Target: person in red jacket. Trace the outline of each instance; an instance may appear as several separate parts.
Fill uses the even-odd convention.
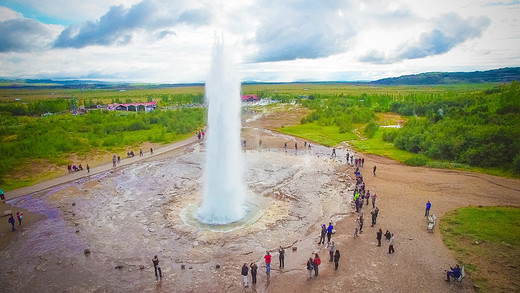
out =
[[[313,262],[314,262],[313,266],[314,265],[315,276],[318,276],[318,268],[321,263],[321,259],[319,257],[317,253],[316,252],[315,257]]]
[[[270,251],[266,251],[266,255],[264,256],[266,264],[266,274],[268,274],[269,276],[270,272],[271,256],[269,252]]]

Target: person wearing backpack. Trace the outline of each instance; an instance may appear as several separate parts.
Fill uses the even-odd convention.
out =
[[[319,270],[319,265],[321,264],[321,260],[316,252],[315,257],[313,263],[314,268],[315,276],[318,276]]]
[[[307,262],[307,269],[309,273],[309,278],[312,278],[312,274],[314,269],[314,266],[312,256]]]

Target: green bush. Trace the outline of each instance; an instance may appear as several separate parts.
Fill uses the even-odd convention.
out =
[[[371,138],[374,136],[378,128],[378,125],[373,121],[372,121],[368,123],[364,130],[364,133],[366,137]]]
[[[415,156],[411,158],[406,160],[405,161],[404,163],[409,166],[427,166],[428,162],[429,161],[425,158],[420,156]]]

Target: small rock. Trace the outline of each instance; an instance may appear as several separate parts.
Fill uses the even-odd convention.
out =
[[[297,251],[297,247],[295,246],[293,246],[292,249],[292,251]]]
[[[88,249],[85,249],[84,252],[85,255],[87,255],[91,253],[92,252]]]
[[[480,243],[477,241],[475,241],[475,245],[479,245]]]
[[[221,267],[220,264],[216,264],[216,269],[219,269]]]
[[[190,271],[192,269],[194,268],[191,266],[189,266]]]
[[[123,269],[123,265],[118,265],[114,268],[117,269]]]
[[[140,265],[139,269],[142,270],[146,267],[144,265]]]
[[[76,230],[75,233],[79,233],[80,231],[81,230]]]
[[[185,265],[183,263],[181,266],[181,270],[184,270],[185,269]]]
[[[72,203],[72,206],[75,206],[76,204],[77,203]]]

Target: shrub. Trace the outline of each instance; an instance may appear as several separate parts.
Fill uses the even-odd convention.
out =
[[[404,163],[409,166],[426,166],[428,162],[429,161],[425,158],[420,156],[414,156],[414,157],[407,159]]]

